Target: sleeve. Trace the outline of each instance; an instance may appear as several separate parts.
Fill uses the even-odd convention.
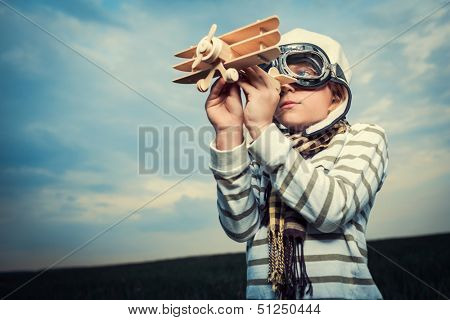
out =
[[[349,222],[366,204],[373,205],[376,193],[380,190],[386,176],[388,162],[387,143],[384,129],[377,125],[369,125],[358,131],[352,132],[353,136],[344,146],[333,168],[329,172],[314,167],[309,160],[304,159],[292,146],[292,141],[287,137],[273,123],[264,129],[260,136],[248,145],[248,150],[269,174],[272,185],[277,189],[285,202],[296,211],[300,213],[305,219],[321,232],[330,233]]]
[[[248,151],[245,139],[242,144],[230,150],[216,150],[215,139],[210,143],[210,149],[211,159],[209,166],[217,183],[217,205],[220,223],[227,236],[233,240],[239,242],[245,242],[253,237],[260,225],[259,200],[257,196],[260,186],[260,180],[256,173],[257,169],[252,165]]]

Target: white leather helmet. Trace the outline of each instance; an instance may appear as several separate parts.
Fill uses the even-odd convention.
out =
[[[319,88],[332,81],[343,85],[347,91],[346,97],[335,109],[330,112],[326,118],[308,127],[304,130],[303,135],[308,136],[321,133],[331,127],[337,122],[345,117],[349,110],[352,96],[349,84],[352,76],[349,64],[341,46],[338,42],[327,36],[299,28],[296,28],[282,35],[279,45],[282,54],[276,59],[267,64],[259,65],[266,71],[271,67],[276,67],[280,73],[288,75],[296,79],[296,83],[300,86],[312,88]],[[289,66],[295,65],[296,61],[301,62],[307,62],[309,66],[315,70],[314,74],[308,74],[302,71],[296,70]],[[287,129],[281,123],[275,122],[283,131]]]

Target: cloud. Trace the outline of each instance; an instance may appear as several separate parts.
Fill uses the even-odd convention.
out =
[[[0,54],[0,63],[8,64],[13,67],[24,73],[29,73],[33,76],[39,76],[44,72],[44,68],[40,62],[41,58],[38,51],[34,50],[34,48],[28,44],[24,44],[23,46],[19,47],[12,48]]]
[[[102,24],[121,25],[121,21],[110,12],[113,10],[105,10],[102,6],[103,1],[97,0],[80,0],[76,2],[70,2],[54,0],[42,0],[38,2],[32,2],[24,0],[15,0],[14,3],[9,4],[17,9],[26,13],[30,12],[39,13],[39,15],[52,15],[63,14],[68,15],[85,22],[97,24]]]
[[[430,21],[422,27],[414,31],[409,32],[399,39],[399,42],[404,45],[402,52],[407,62],[408,70],[407,74],[401,80],[412,89],[418,89],[423,87],[423,83],[426,79],[434,77],[435,74],[441,71],[440,66],[430,59],[430,58],[435,51],[445,47],[447,53],[449,48],[447,35],[450,33],[450,22],[444,18],[444,23],[439,23],[435,20]]]
[[[392,99],[388,97],[382,97],[381,99],[364,110],[359,116],[361,122],[363,121],[367,121],[372,123],[376,123],[380,121],[382,119],[386,119],[386,115],[392,114],[392,110],[390,109],[393,103]]]
[[[388,192],[395,195],[399,192],[407,192],[415,189],[420,190],[421,186],[443,176],[450,174],[450,165],[448,161],[450,158],[450,150],[447,148],[440,148],[441,144],[440,140],[434,140],[429,136],[415,137],[413,144],[400,144],[395,147],[391,145],[389,150],[390,156],[389,175]]]
[[[356,79],[363,84],[367,84],[370,83],[370,82],[373,78],[374,74],[370,72],[366,72],[368,73],[364,73],[359,79]]]
[[[408,99],[397,101],[389,97],[382,97],[380,101],[375,102],[359,114],[355,121],[360,122],[378,123],[386,129],[388,135],[410,135],[421,132],[429,128],[442,128],[444,133],[448,133],[449,130],[447,125],[450,123],[450,110],[447,106],[435,104],[427,97],[414,101]]]
[[[450,224],[450,219],[448,213],[448,205],[447,196],[450,189],[448,172],[443,175],[429,179],[418,178],[421,183],[418,187],[415,181],[413,181],[415,188],[398,189],[398,184],[391,182],[389,176],[387,177],[386,184],[378,195],[370,216],[367,235],[367,239],[395,238],[400,237],[424,235],[432,233],[443,233],[448,232],[448,228]],[[421,171],[426,171],[422,168],[415,168],[419,171],[408,172],[409,175],[417,174],[422,175]],[[412,181],[412,178],[406,181]]]

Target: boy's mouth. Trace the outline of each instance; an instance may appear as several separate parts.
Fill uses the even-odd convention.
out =
[[[293,108],[296,104],[300,104],[297,102],[296,102],[289,100],[287,100],[283,102],[279,107],[280,110],[284,109],[288,109]]]

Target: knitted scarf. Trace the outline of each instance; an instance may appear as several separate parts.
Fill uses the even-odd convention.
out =
[[[268,231],[269,259],[269,267],[268,280],[272,285],[272,290],[276,293],[277,299],[296,299],[296,292],[300,289],[300,298],[303,299],[306,288],[309,284],[309,288],[306,292],[312,294],[312,284],[307,274],[303,248],[306,235],[307,221],[299,214],[283,202],[278,190],[272,189],[270,181],[265,193],[269,198],[266,202],[265,215],[262,222],[266,227],[269,222]],[[331,140],[335,135],[346,131],[350,125],[345,118],[339,121],[327,131],[314,136],[306,137],[299,133],[295,133],[282,129],[283,134],[294,142],[293,148],[296,150],[306,159],[327,148]],[[299,262],[300,270],[298,270],[297,262]]]

